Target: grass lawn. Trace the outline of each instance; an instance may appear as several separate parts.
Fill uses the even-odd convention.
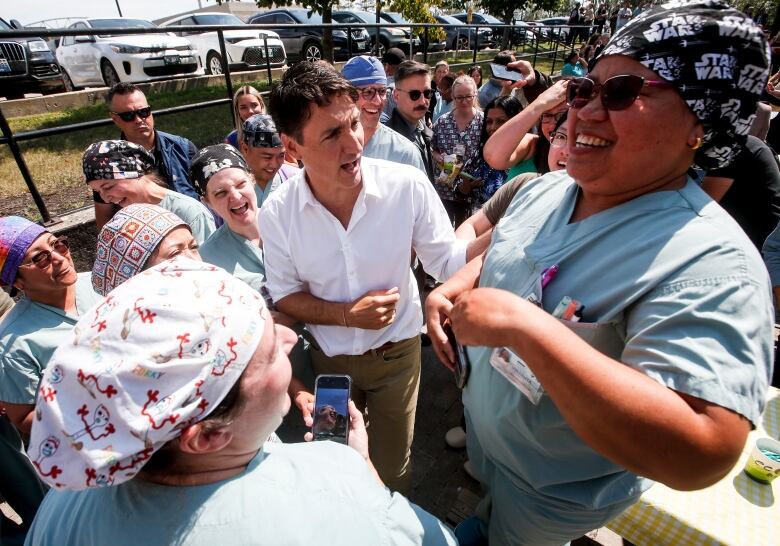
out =
[[[91,203],[91,194],[83,180],[81,165],[82,152],[90,144],[99,140],[118,138],[119,134],[114,125],[93,129],[88,129],[66,134],[26,141],[19,144],[30,172],[52,215],[56,216]],[[221,142],[233,128],[232,116],[226,104],[203,109],[155,117],[155,125],[157,129],[186,137],[200,147]],[[0,215],[17,214],[36,220],[41,219],[7,146],[0,146]],[[14,133],[107,118],[106,106],[101,103],[72,110],[13,118],[8,121]],[[149,93],[148,97],[151,107],[158,109],[227,97],[225,87],[216,86],[175,92]],[[447,59],[456,71],[463,70],[472,63],[473,51],[461,51],[457,56],[452,51]],[[537,56],[536,69],[549,73],[553,57]],[[478,52],[477,64],[487,65],[492,60],[493,52]],[[268,90],[267,80],[251,83],[261,90]],[[565,49],[559,49],[556,69],[560,68]],[[552,44],[541,43],[539,48],[540,52],[552,49]],[[526,46],[523,51],[533,53],[532,46]],[[483,72],[486,77],[489,73],[489,68],[485,66]]]

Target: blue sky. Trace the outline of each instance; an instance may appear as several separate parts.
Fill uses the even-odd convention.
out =
[[[0,16],[7,20],[17,19],[24,25],[44,19],[71,17],[84,17],[88,18],[107,17],[117,17],[118,13],[115,0],[30,0],[13,2],[4,0],[0,12]],[[151,20],[173,15],[199,7],[198,0],[118,0],[123,16]],[[216,2],[212,0],[200,0],[201,7],[217,6]]]

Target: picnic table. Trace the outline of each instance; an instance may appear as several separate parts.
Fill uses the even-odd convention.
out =
[[[780,389],[770,388],[767,404],[760,425],[750,433],[737,463],[725,478],[705,489],[691,492],[677,491],[658,483],[644,493],[637,503],[606,526],[637,546],[702,546],[717,545],[740,546],[761,546],[780,545],[780,477],[769,485],[760,484],[748,477],[742,470],[756,440],[767,436],[777,439],[780,434]]]

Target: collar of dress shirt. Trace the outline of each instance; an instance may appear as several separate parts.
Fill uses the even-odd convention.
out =
[[[365,168],[365,157],[361,157],[361,165],[360,165],[362,184],[362,189],[361,193],[379,198],[383,197],[379,185],[374,177],[373,169],[369,169]],[[307,204],[313,206],[319,204],[310,187],[307,177],[307,170],[305,166],[300,175],[302,178],[298,185],[297,192],[298,190],[299,211],[302,211]]]

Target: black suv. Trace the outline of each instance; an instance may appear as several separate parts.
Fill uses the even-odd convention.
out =
[[[275,28],[270,28],[279,35],[285,47],[289,61],[312,60],[321,60],[323,53],[323,27],[317,27]],[[253,24],[275,25],[290,24],[288,25],[322,24],[322,17],[313,11],[309,17],[307,9],[297,8],[282,8],[259,13],[249,18],[248,23]],[[366,53],[371,49],[370,36],[364,27],[352,27],[351,32],[351,52],[349,48],[349,40],[345,29],[332,29],[334,56],[336,60],[347,60],[353,55]]]
[[[59,66],[54,55],[45,41],[39,38],[27,37],[0,39],[0,95],[10,99],[23,97],[25,92],[35,92],[48,93],[58,91],[64,87]],[[12,25],[0,17],[0,31],[9,31],[23,28],[14,21]]]
[[[376,50],[377,57],[381,58],[385,51],[390,48],[399,48],[404,51],[407,55],[411,55],[410,50],[410,43],[413,51],[418,51],[422,48],[420,38],[413,36],[410,27],[387,27],[383,26],[379,28],[379,46]],[[372,24],[376,23],[376,18],[375,14],[364,11],[334,11],[332,16],[334,20],[341,23],[360,24]],[[370,30],[371,40],[371,47],[375,50],[375,44],[376,32],[373,28]],[[384,23],[384,21],[380,19],[380,23]]]

